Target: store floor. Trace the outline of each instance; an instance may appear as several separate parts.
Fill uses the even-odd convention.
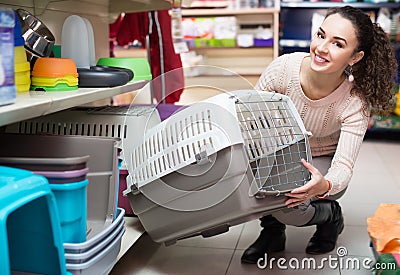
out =
[[[314,227],[297,228],[289,226],[287,230],[287,240],[285,252],[268,256],[269,266],[264,269],[255,265],[241,264],[240,258],[244,250],[258,235],[260,229],[258,220],[253,221],[232,227],[227,233],[209,238],[196,237],[180,241],[174,245],[166,247],[162,245],[154,243],[148,235],[144,234],[126,253],[115,265],[111,274],[115,275],[126,274],[231,274],[298,274],[345,274],[352,275],[372,273],[364,267],[370,265],[369,259],[374,259],[370,246],[370,240],[367,232],[366,221],[368,217],[372,216],[380,203],[400,203],[400,171],[399,167],[400,141],[387,141],[368,139],[363,144],[355,168],[353,178],[345,195],[340,200],[343,210],[345,221],[345,228],[338,241],[337,249],[326,255],[321,255],[313,258],[304,252],[305,246],[314,231]],[[344,253],[345,257],[338,257]]]

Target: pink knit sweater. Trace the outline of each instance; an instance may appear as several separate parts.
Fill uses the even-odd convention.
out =
[[[345,189],[348,185],[353,173],[353,168],[365,133],[367,129],[369,117],[364,114],[362,110],[362,102],[358,97],[350,95],[352,84],[346,80],[333,92],[329,95],[319,100],[311,100],[304,93],[301,87],[299,75],[301,63],[304,57],[310,55],[307,53],[294,53],[281,56],[275,59],[265,70],[256,84],[255,89],[267,91],[275,91],[286,95],[291,98],[299,113],[304,123],[306,129],[312,133],[310,140],[309,138],[312,156],[334,155],[331,166],[324,178],[331,182],[332,186],[331,195],[335,194]]]

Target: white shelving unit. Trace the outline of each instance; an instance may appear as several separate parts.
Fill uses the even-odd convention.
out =
[[[274,6],[270,8],[255,8],[235,9],[225,8],[203,9],[182,9],[182,17],[186,18],[195,17],[205,17],[228,16],[234,16],[238,19],[238,24],[251,24],[255,25],[260,24],[270,24],[273,35],[274,42],[272,47],[260,48],[242,48],[238,47],[232,48],[194,48],[193,50],[197,51],[206,56],[209,54],[212,56],[221,54],[226,56],[227,54],[222,52],[229,52],[229,58],[231,63],[243,64],[242,60],[251,55],[250,50],[257,51],[258,60],[261,52],[262,50],[267,64],[273,59],[277,57],[279,53],[279,23],[280,1],[276,0]],[[237,72],[244,75],[249,75],[260,74],[265,67],[265,62],[257,69],[246,72],[246,69]],[[209,65],[220,65],[218,60],[211,60]],[[225,61],[222,65],[228,65]],[[257,68],[258,64],[252,66]]]
[[[137,82],[126,84],[127,85],[108,88],[83,88],[73,91],[45,92],[39,91],[33,91],[22,93],[18,93],[16,102],[12,104],[3,106],[0,107],[0,126],[4,126],[13,123],[40,116],[46,115],[102,99],[108,98],[123,93],[140,89],[148,82],[146,81],[137,81]]]
[[[191,49],[198,56],[202,56],[200,64],[205,66],[205,68],[199,67],[199,75],[185,77],[186,94],[192,95],[197,94],[195,98],[201,98],[203,94],[206,95],[217,94],[222,91],[227,91],[241,89],[247,89],[253,86],[259,77],[265,69],[279,54],[279,30],[280,0],[274,0],[274,7],[262,8],[198,8],[182,9],[182,18],[199,18],[232,16],[236,18],[240,33],[246,33],[246,29],[250,26],[254,27],[259,26],[268,26],[273,34],[273,45],[269,47],[196,47]],[[249,29],[250,34],[254,31]]]

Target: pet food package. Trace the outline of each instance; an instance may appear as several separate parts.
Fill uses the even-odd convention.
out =
[[[14,33],[15,19],[14,10],[7,8],[0,8],[0,105],[4,105],[14,103],[16,99],[16,91],[14,75]]]

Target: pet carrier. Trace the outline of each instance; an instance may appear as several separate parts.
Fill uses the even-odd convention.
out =
[[[243,90],[219,95],[192,105],[174,114],[125,145],[134,147],[126,151],[131,155],[125,157],[129,173],[126,191],[132,208],[153,240],[168,245],[174,243],[178,240],[198,235],[205,237],[211,236],[228,231],[230,226],[258,218],[266,214],[284,207],[285,198],[282,194],[302,185],[309,180],[310,174],[301,163],[301,158],[311,161],[311,157],[307,133],[299,115],[290,99],[282,94]]]
[[[150,105],[134,105],[130,106],[79,107],[60,112],[23,121],[13,124],[7,126],[6,132],[11,133],[37,134],[66,135],[72,135],[93,136],[119,138],[123,141],[125,138],[131,138],[139,132],[143,131],[148,127],[152,127],[160,122],[160,117],[155,107]]]
[[[42,156],[49,154],[53,157],[59,153],[64,157],[86,152],[90,157],[88,163],[89,171],[87,175],[89,182],[87,191],[88,201],[88,220],[94,225],[109,225],[115,215],[118,204],[117,196],[120,192],[118,184],[119,177],[118,172],[118,155],[124,141],[133,139],[147,128],[156,125],[161,121],[159,113],[155,106],[147,105],[133,105],[129,106],[80,107],[11,124],[6,127],[6,133],[29,135],[25,137],[16,135],[14,139],[18,154],[26,155],[27,151],[21,150],[21,146],[27,146],[32,157],[36,154]],[[35,151],[27,145],[28,140],[29,143],[46,144],[44,149],[39,145]],[[75,138],[67,138],[67,136],[75,136]],[[4,156],[4,148],[0,155]],[[18,142],[24,144],[18,146]],[[14,152],[16,150],[11,148],[10,150]]]

